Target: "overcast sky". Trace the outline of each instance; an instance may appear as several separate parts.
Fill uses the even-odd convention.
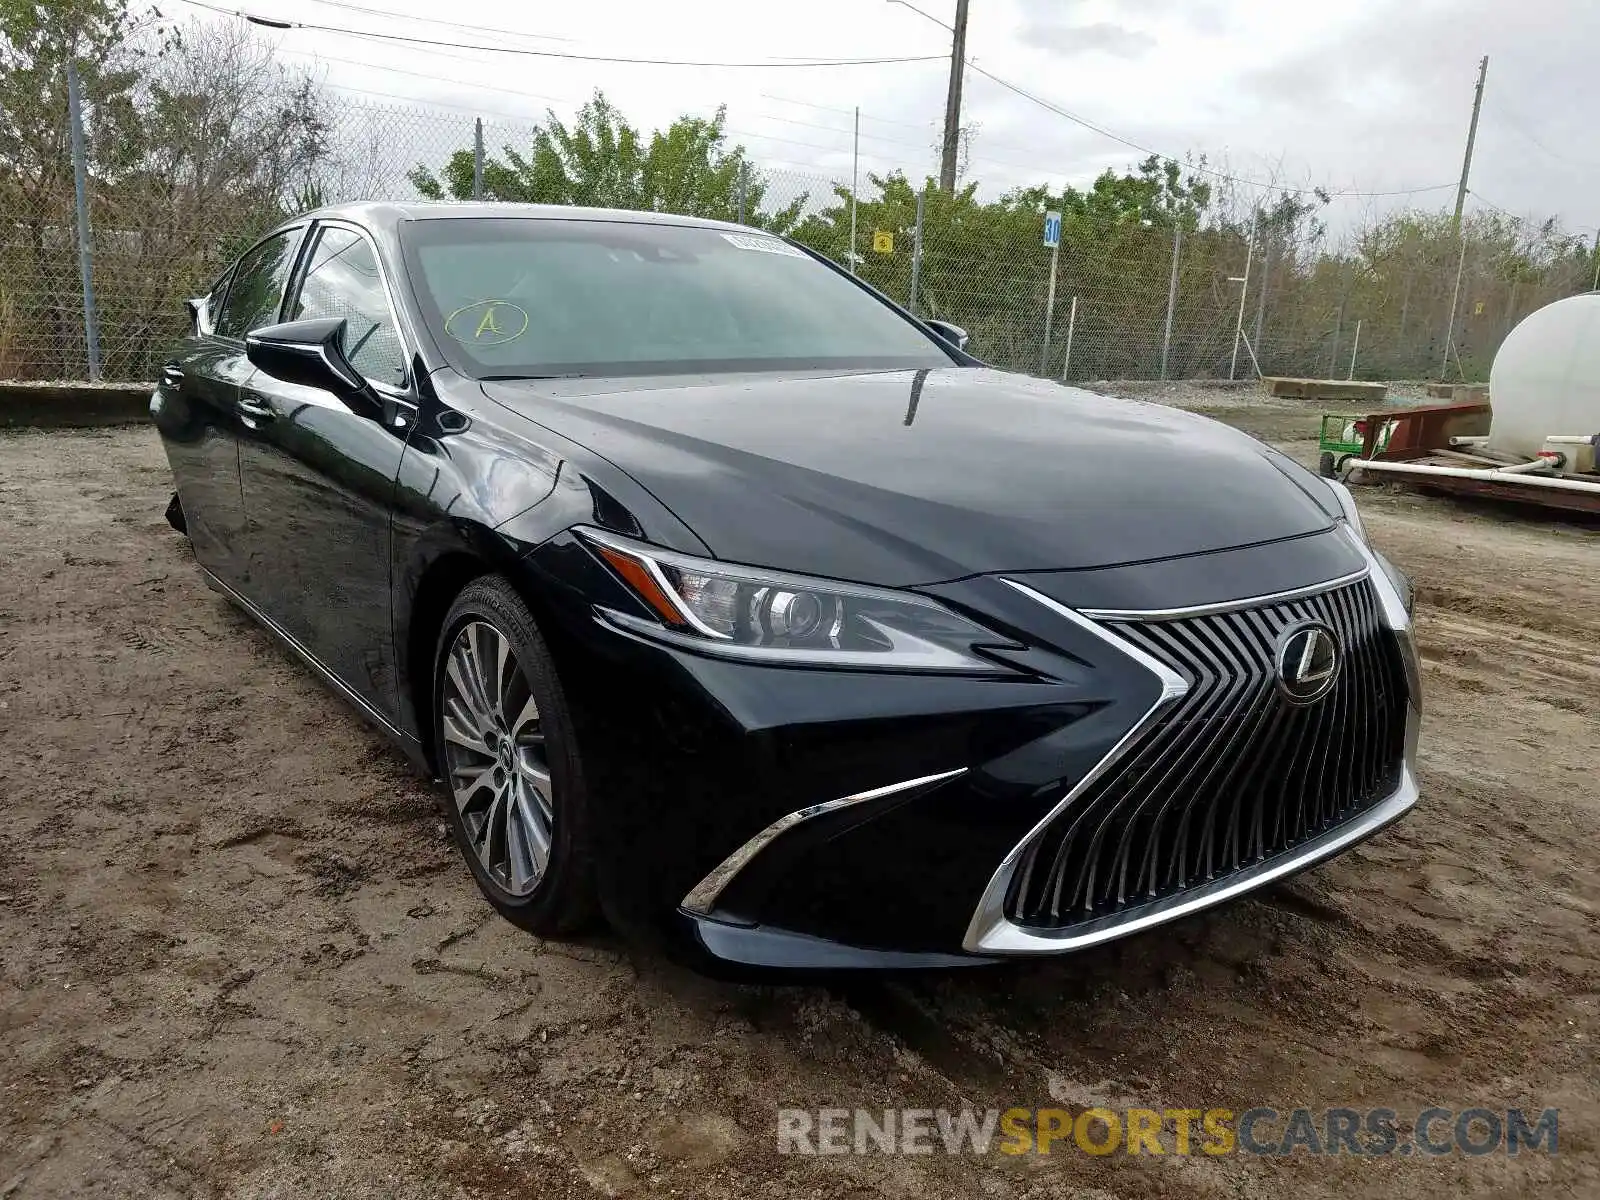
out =
[[[1449,185],[1409,197],[1341,199],[1329,215],[1336,228],[1364,212],[1408,202],[1435,207],[1453,204],[1479,58],[1491,58],[1468,206],[1494,205],[1520,215],[1554,216],[1591,238],[1600,222],[1600,0],[972,0],[967,54],[976,64],[1130,141],[1176,156],[1195,153],[1248,179],[1369,192]],[[948,68],[949,33],[891,0],[587,0],[562,4],[484,0],[442,5],[432,0],[210,0],[276,18],[423,38],[595,55],[757,61],[786,57],[947,56],[941,61],[817,69],[668,67],[586,62],[423,47],[300,29],[270,35],[297,63],[311,60],[328,84],[376,103],[438,105],[445,121],[479,110],[492,122],[541,119],[547,106],[566,118],[598,86],[637,124],[647,129],[727,103],[732,135],[772,170],[849,179],[852,108],[861,107],[861,169],[935,173]],[[1085,184],[1106,167],[1123,168],[1141,154],[1033,104],[968,69],[962,122],[976,126],[968,173],[989,191],[1030,182]],[[952,19],[956,0],[913,0],[945,23]],[[207,20],[226,20],[179,2],[169,8]],[[382,17],[355,7],[427,19]]]

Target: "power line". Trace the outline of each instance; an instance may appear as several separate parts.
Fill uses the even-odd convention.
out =
[[[1024,163],[978,153],[969,153],[969,160],[974,163],[1000,166],[1041,175],[1064,177],[1064,173],[1041,168],[1037,163]],[[860,133],[860,138],[921,151],[924,157],[931,158],[937,154],[937,142],[917,143],[901,138],[893,138],[878,134]],[[754,114],[761,118],[836,133],[846,137],[852,136],[852,130],[828,125],[802,121],[766,113]],[[992,144],[1004,147],[1006,143],[996,142]]]
[[[586,101],[564,96],[554,96],[474,81],[443,81],[437,73],[415,71],[387,64],[347,58],[322,52],[286,48],[279,52],[318,63],[329,62],[416,78],[435,83],[447,83],[452,87],[490,91],[515,97],[578,106]],[[765,113],[756,113],[757,118],[829,132],[849,137],[852,130]],[[931,154],[930,146],[882,135],[862,133],[862,139],[921,150]],[[434,55],[469,63],[481,61],[433,50]],[[780,140],[765,134],[727,129],[729,133]],[[796,141],[792,143],[832,151],[843,149]],[[384,93],[391,98],[410,99],[423,104],[432,102],[423,97],[399,97]],[[983,159],[1023,169],[1022,164],[1006,163],[1001,160]],[[326,83],[334,88],[342,85]]]
[[[286,30],[303,29],[387,42],[564,60],[638,65],[722,68],[777,69],[786,68],[822,68],[909,63],[943,60],[939,55],[836,59],[787,59],[756,61],[733,61],[654,59],[584,54],[507,46],[497,46],[441,40],[408,35],[355,30],[341,27],[258,16],[205,3],[201,0],[183,0],[189,4],[221,15],[236,17],[264,27]]]
[[[341,91],[489,116],[496,116],[506,120],[537,124],[540,118],[454,104],[425,97],[409,96],[324,81],[324,85]],[[327,61],[437,82],[438,76],[380,64],[303,51],[289,50],[284,52],[316,62]],[[829,153],[845,153],[846,147],[831,146],[750,130],[725,127],[724,132],[735,137],[756,139],[813,149]],[[509,96],[577,106],[585,102],[569,97],[559,97],[523,92],[515,89],[474,82],[464,82],[451,85],[490,91]],[[869,153],[865,156],[892,166],[898,165],[886,155]],[[825,126],[809,126],[818,129],[845,134],[849,132]]]
[[[419,72],[385,64],[352,59],[324,53],[286,48],[282,53],[319,62],[331,62],[440,83],[437,73]],[[558,104],[581,105],[583,101],[568,97],[559,97],[473,81],[448,81],[450,86],[487,91],[514,97]],[[461,111],[476,111],[469,108],[423,97],[373,91],[325,81],[325,85],[339,90],[422,105],[432,104]],[[836,153],[844,152],[844,147],[823,145],[754,131],[727,128],[726,132],[735,136],[755,138]],[[756,113],[757,118],[834,133],[844,137],[852,136],[852,130],[766,113]],[[922,144],[878,134],[862,133],[862,139],[921,151],[925,159],[934,155],[933,143]],[[1039,166],[972,152],[971,162],[1039,173]],[[481,110],[485,114],[507,119],[537,122],[542,116],[516,116],[491,110]],[[766,97],[828,111],[852,111],[771,96]],[[477,63],[481,61],[435,49],[432,54],[468,63]],[[885,154],[872,154],[877,161],[904,169],[905,163],[897,164]],[[877,118],[885,123],[923,129],[929,127]],[[1045,171],[1045,175],[1058,175],[1062,173]]]
[[[1229,182],[1276,192],[1299,195],[1316,194],[1330,198],[1399,196],[1447,189],[1457,185],[1450,183],[1376,191],[1350,190],[1334,192],[1312,187],[1290,187],[1237,176],[1200,165],[1185,164],[1186,170]],[[1175,161],[1175,157],[1132,140],[1063,108],[1004,79],[968,60],[967,65],[980,74],[1010,91],[1074,123],[1144,154]]]
[[[420,79],[435,83],[442,82],[437,74],[410,70],[396,66],[289,48],[280,52],[314,62],[329,62]],[[585,102],[569,97],[559,97],[473,81],[450,81],[450,86],[494,92],[517,98],[577,106]],[[754,138],[842,154],[846,147],[824,145],[760,132],[725,127],[725,132],[740,137]],[[852,136],[852,130],[766,113],[756,113],[757,118],[833,133],[847,138]],[[921,151],[926,159],[934,154],[932,143],[926,145],[878,134],[861,133],[861,139]],[[1038,171],[1037,165],[975,154],[971,160],[1023,171]],[[364,94],[421,104],[440,103],[427,98],[369,91]],[[904,164],[897,164],[886,154],[872,154],[877,161],[904,168]],[[469,63],[478,61],[434,50],[437,55]],[[485,111],[489,115],[538,122],[542,117],[512,118],[507,114]],[[358,93],[363,90],[324,81],[327,86]]]
[[[313,62],[334,62],[366,69],[386,72],[425,80],[436,84],[447,82],[453,87],[465,87],[496,92],[519,98],[562,104],[578,103],[566,97],[556,97],[472,81],[442,81],[437,74],[414,71],[388,65],[355,60],[318,52],[287,49],[279,52],[309,59]],[[424,98],[411,97],[416,103],[434,103]],[[324,81],[327,86],[341,86]],[[458,61],[472,61],[462,58]]]
[[[763,98],[783,103],[851,116],[855,113],[853,108],[825,105],[761,92]],[[862,119],[882,124],[894,125],[926,131],[933,127],[927,122],[918,123],[878,117],[862,112]]]
[[[1475,190],[1469,189],[1469,194],[1472,198],[1498,214],[1522,227],[1526,231],[1531,231],[1537,228],[1537,222],[1524,215],[1520,216],[1492,202]],[[1569,236],[1577,240],[1580,244],[1587,231],[1582,234],[1575,233],[1570,235],[1563,234],[1560,236]],[[1596,231],[1596,243],[1600,245],[1600,231]]]
[[[312,2],[326,6],[383,18],[403,20],[482,33],[527,38],[533,40],[572,44],[574,39],[550,35],[529,33],[523,31],[451,21],[438,18],[401,13],[349,3],[344,0],[312,0]]]
[[[497,117],[510,122],[528,122],[526,114],[513,114],[480,106],[471,106],[433,99],[355,87],[351,85],[326,82],[322,85],[341,92],[362,96],[400,101],[412,105],[425,105],[431,109],[443,109],[483,117]]]
[[[1580,159],[1553,150],[1535,135],[1524,120],[1502,99],[1497,99],[1494,105],[1490,107],[1489,115],[1521,136],[1551,158],[1568,166],[1588,171],[1600,170],[1600,164]]]
[[[1468,193],[1471,197],[1495,212],[1511,220],[1520,222],[1524,219],[1493,203],[1474,189],[1469,188]]]
[[[934,139],[925,144],[915,143],[920,148],[926,148],[931,155],[937,147],[938,128],[935,122],[917,123],[873,116],[863,111],[861,120],[919,130]],[[1043,169],[1036,163],[1021,163],[970,150],[968,156],[972,162],[1004,166],[1035,173],[1068,178],[1070,173]],[[853,109],[815,103],[761,92],[763,98],[807,108],[849,116],[853,114]],[[979,144],[1027,154],[1035,152],[1038,148],[985,135]],[[770,114],[763,114],[774,120],[791,120]],[[910,146],[914,143],[902,140],[896,144]],[[849,133],[836,127],[827,127],[839,132]],[[865,138],[877,135],[861,134]],[[878,140],[892,140],[879,136]]]
[[[1025,99],[1074,123],[1144,154],[1175,161],[1176,157],[1145,146],[1039,96],[979,66],[973,59],[963,58],[963,64],[986,78]],[[1186,164],[1190,171],[1239,184],[1287,194],[1317,194],[1328,198],[1398,196],[1442,189],[1456,185],[1445,184],[1385,191],[1351,191],[1330,192],[1317,188],[1295,188],[1243,178],[1202,166]],[[890,0],[897,4],[952,32],[952,27],[904,0]]]
[[[829,125],[803,121],[774,114],[761,113],[756,115],[763,119],[841,134],[845,136],[852,136],[852,130]],[[913,147],[925,150],[929,148],[903,139],[863,132],[859,136],[864,140],[881,142],[898,146]]]
[[[467,105],[329,82],[324,85],[338,91],[368,97],[399,101],[412,105],[424,105],[430,108],[440,108],[475,116],[494,117],[513,123],[529,123],[529,117],[499,110]],[[813,149],[831,153],[845,153],[845,148],[828,146],[747,130],[727,128],[725,132],[737,137],[756,139]],[[862,158],[872,158],[891,167],[897,166],[892,160],[882,155],[864,154]],[[819,172],[823,170],[818,164],[795,164],[789,161],[790,166],[798,166],[805,170]],[[577,103],[569,99],[562,99],[562,103]],[[765,158],[763,162],[785,161]],[[508,89],[492,89],[499,92]]]
[[[364,39],[421,46],[592,62],[711,68],[791,68],[897,64],[943,60],[943,55],[903,56],[849,59],[786,59],[759,61],[727,61],[648,59],[539,50],[519,47],[495,46],[351,29],[312,23],[258,17],[196,0],[183,0],[194,7],[273,28],[320,31]],[[1170,155],[1133,141],[1002,78],[968,59],[965,64],[1000,86],[1072,122],[1144,154],[1171,159]],[[1409,195],[1453,186],[1448,184],[1380,191],[1325,192],[1320,189],[1288,187],[1237,176],[1199,165],[1185,164],[1190,171],[1234,183],[1287,194],[1320,194],[1331,198]],[[404,16],[335,0],[315,0],[320,3],[391,17]],[[742,134],[827,150],[834,148],[746,132]],[[442,25],[496,32],[490,28],[436,20]],[[513,95],[527,94],[488,85],[472,85]],[[351,63],[410,75],[400,69]],[[500,32],[517,36],[541,37],[508,30]],[[421,98],[396,97],[426,104]],[[1001,164],[1001,160],[985,158],[979,160]],[[1021,164],[1002,163],[1022,170]]]

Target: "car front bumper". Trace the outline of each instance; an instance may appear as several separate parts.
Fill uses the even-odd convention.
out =
[[[815,969],[947,967],[1083,949],[1221,904],[1336,855],[1403,816],[1417,801],[1414,762],[1419,706],[1408,614],[1369,553],[1359,575],[1380,595],[1387,652],[1403,665],[1404,742],[1395,746],[1384,792],[1228,868],[1122,898],[1061,920],[1017,920],[1018,871],[1108,773],[1136,771],[1140,750],[1170,722],[1198,673],[1181,664],[1163,663],[1114,632],[1127,613],[1091,618],[1018,579],[978,578],[932,590],[1028,647],[1013,656],[1016,673],[983,678],[777,668],[696,655],[610,626],[597,613],[593,587],[571,592],[562,612],[570,633],[562,677],[579,681],[585,755],[603,804],[597,866],[607,910],[624,926],[662,930],[697,956],[742,966]],[[571,543],[539,551],[567,555],[584,553]],[[1254,601],[1222,604],[1223,609],[1250,610]],[[1221,719],[1206,707],[1193,720]]]

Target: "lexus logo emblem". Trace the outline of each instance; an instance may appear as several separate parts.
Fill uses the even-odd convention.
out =
[[[1276,670],[1279,689],[1290,703],[1301,705],[1311,704],[1321,699],[1331,691],[1338,677],[1341,654],[1339,643],[1332,629],[1320,622],[1306,622],[1288,628],[1279,638],[1276,661]]]

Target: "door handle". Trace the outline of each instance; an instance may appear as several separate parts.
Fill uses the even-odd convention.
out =
[[[238,409],[243,415],[262,421],[269,421],[274,419],[276,415],[273,409],[265,403],[248,399],[241,399],[238,404]]]

